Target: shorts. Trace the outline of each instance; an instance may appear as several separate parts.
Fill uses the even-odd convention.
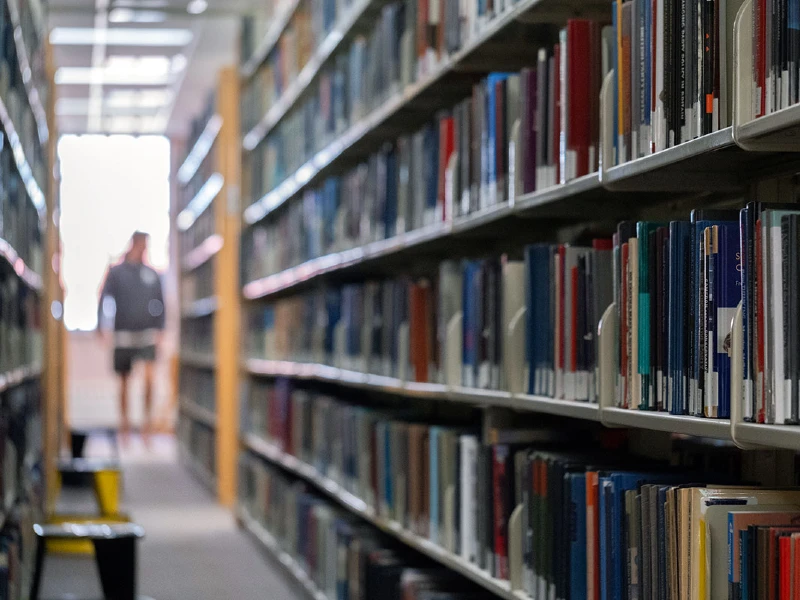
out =
[[[132,370],[134,363],[138,361],[152,362],[156,360],[156,346],[148,346],[141,348],[115,348],[113,357],[114,367],[114,371],[118,374],[122,375],[129,374]]]

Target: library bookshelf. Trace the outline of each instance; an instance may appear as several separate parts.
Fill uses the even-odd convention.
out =
[[[235,401],[238,382],[238,316],[239,304],[236,279],[238,268],[238,208],[235,212],[239,174],[238,77],[235,69],[223,69],[218,76],[218,84],[210,100],[205,114],[196,120],[188,153],[176,172],[180,204],[175,223],[180,236],[181,328],[178,385],[179,433],[182,454],[188,466],[222,503],[232,505],[235,487],[237,434]]]
[[[269,431],[288,409],[283,405],[266,415],[244,402],[247,396],[269,405],[289,387],[310,395],[310,404],[325,404],[328,395],[342,404],[419,411],[419,415],[478,414],[481,424],[512,420],[568,423],[579,431],[629,431],[646,453],[647,440],[697,439],[710,441],[712,447],[768,452],[800,451],[800,426],[747,422],[741,415],[741,309],[731,331],[730,417],[716,418],[623,407],[618,395],[620,332],[615,305],[604,305],[589,327],[598,347],[592,381],[597,393],[590,400],[562,399],[530,392],[524,310],[499,317],[504,359],[497,387],[465,385],[462,369],[467,301],[436,330],[439,353],[436,376],[419,382],[409,365],[387,369],[359,353],[374,342],[352,341],[345,326],[329,324],[330,346],[321,351],[314,327],[300,328],[310,313],[269,310],[341,288],[381,279],[414,276],[448,259],[457,261],[506,252],[519,258],[523,246],[534,242],[567,243],[589,232],[613,233],[617,221],[685,219],[691,209],[739,209],[747,199],[788,200],[786,208],[798,209],[791,176],[800,171],[796,134],[800,121],[797,103],[756,119],[749,104],[753,97],[751,0],[744,3],[732,25],[730,43],[736,47],[727,76],[734,80],[729,122],[677,145],[619,161],[613,67],[597,85],[597,169],[526,192],[520,120],[507,122],[508,137],[498,153],[504,154],[505,193],[497,201],[484,201],[483,181],[478,183],[479,208],[459,211],[462,190],[456,182],[465,157],[456,150],[439,167],[437,218],[373,233],[335,237],[353,223],[340,223],[335,211],[297,230],[291,220],[309,207],[330,179],[344,179],[361,166],[386,165],[382,149],[415,132],[471,94],[482,79],[496,70],[514,71],[536,62],[535,54],[520,55],[519,39],[534,47],[553,43],[553,30],[576,18],[608,20],[610,3],[557,3],[539,0],[499,3],[490,16],[483,16],[453,50],[439,52],[436,58],[412,52],[415,69],[410,78],[386,89],[325,135],[297,124],[308,105],[323,111],[312,99],[334,77],[340,61],[389,11],[383,2],[356,0],[332,21],[290,79],[266,106],[243,105],[242,174],[242,344],[239,370],[243,384],[239,449],[242,462],[253,460],[331,501],[340,510],[367,522],[398,543],[467,578],[495,598],[536,599],[522,579],[519,555],[509,550],[510,572],[499,577],[384,513],[378,502],[353,493],[353,474],[325,473],[320,455],[302,459],[284,447],[303,431]],[[278,5],[278,14],[239,70],[244,99],[248,87],[261,85],[259,73],[268,71],[286,33],[303,13],[303,2],[289,1]],[[246,492],[239,492],[237,515],[242,525],[316,600],[333,597],[296,556],[248,510]],[[253,176],[272,167],[270,151],[306,134],[315,139],[286,170],[266,184]],[[334,242],[322,249],[283,252],[295,239],[327,226],[332,221]],[[393,357],[415,354],[409,324],[404,322],[390,349]],[[288,254],[253,274],[245,262],[260,254]],[[308,333],[313,342],[296,352],[288,338]],[[273,326],[284,318],[297,319],[298,331]],[[374,216],[371,205],[351,211],[367,221]],[[520,525],[518,510],[508,515],[508,531]],[[341,197],[357,196],[361,188],[342,188]],[[263,234],[261,245],[247,239]]]

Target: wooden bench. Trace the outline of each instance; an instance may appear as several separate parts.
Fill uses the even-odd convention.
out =
[[[90,541],[94,546],[96,563],[105,600],[144,600],[137,596],[137,542],[145,536],[144,528],[135,524],[92,524],[65,523],[56,525],[34,525],[34,532],[37,538],[36,555],[30,595],[31,600],[39,600],[40,585],[48,542],[57,540]]]

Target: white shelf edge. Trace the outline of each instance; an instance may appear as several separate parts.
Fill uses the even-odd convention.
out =
[[[448,222],[438,224],[395,236],[387,239],[369,243],[365,246],[326,255],[313,259],[271,275],[246,283],[243,288],[243,296],[249,300],[256,300],[289,289],[298,285],[329,274],[373,260],[379,259],[413,247],[447,237],[451,234],[452,228]]]
[[[216,414],[210,410],[191,402],[182,399],[179,403],[181,411],[194,420],[199,422],[215,430],[217,424]]]
[[[736,429],[737,441],[756,446],[767,448],[781,448],[791,450],[800,451],[800,426],[792,425],[778,425],[762,424],[742,422],[736,425]]]
[[[25,155],[25,151],[20,138],[7,107],[5,98],[0,97],[0,121],[7,136],[12,150],[15,164],[25,186],[27,194],[33,205],[39,213],[40,218],[44,218],[44,214],[46,207],[45,197],[35,177],[31,166]]]
[[[180,232],[184,232],[191,228],[198,218],[221,192],[225,182],[224,177],[218,172],[214,172],[207,180],[177,217],[176,221],[177,227]]]
[[[181,313],[181,318],[199,318],[212,315],[218,309],[218,301],[216,296],[209,297],[197,300],[184,307]]]
[[[669,413],[611,407],[603,409],[603,420],[608,425],[638,428],[695,436],[712,438],[731,441],[730,419],[715,419],[682,415],[673,415]]]
[[[223,236],[217,234],[213,234],[208,237],[198,246],[186,254],[182,262],[183,271],[188,272],[198,268],[207,262],[217,254],[222,249],[224,242]]]
[[[464,576],[501,598],[509,600],[527,600],[531,597],[521,591],[513,591],[507,581],[497,580],[473,564],[426,539],[402,528],[399,523],[378,516],[370,506],[334,481],[322,476],[310,465],[304,463],[295,457],[287,454],[255,435],[247,434],[242,439],[243,445],[255,454],[271,462],[279,465],[311,484],[349,511],[363,518],[394,538]]]
[[[177,172],[177,178],[179,183],[184,186],[188,183],[197,172],[203,161],[208,155],[221,130],[223,122],[222,116],[218,114],[214,114],[209,120],[201,134]]]

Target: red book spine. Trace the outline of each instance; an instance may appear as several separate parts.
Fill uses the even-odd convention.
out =
[[[566,99],[568,111],[568,121],[566,145],[567,153],[567,165],[574,160],[574,176],[579,177],[589,173],[590,119],[590,105],[589,96],[591,88],[591,46],[589,21],[574,19],[567,21],[567,83],[565,92],[570,96]],[[570,168],[564,176],[571,177]]]
[[[414,371],[414,380],[418,382],[428,382],[429,352],[427,318],[426,310],[427,304],[426,296],[427,284],[412,284],[410,288],[410,361]]]
[[[560,140],[562,127],[561,118],[561,107],[562,103],[561,92],[562,87],[561,82],[560,70],[561,60],[561,49],[560,44],[556,44],[554,48],[554,59],[553,61],[555,73],[553,77],[554,97],[554,106],[552,141],[554,152],[553,160],[555,171],[555,181],[559,183],[561,179],[560,164]]]
[[[449,216],[447,211],[451,208],[446,205],[446,171],[455,147],[454,119],[451,117],[443,117],[439,123],[439,133],[440,141],[438,185],[437,203],[439,207],[442,220],[447,220]]]
[[[267,392],[267,421],[265,434],[270,442],[274,443],[275,441],[274,423],[276,422],[276,396],[274,388],[269,388]]]
[[[628,391],[630,383],[628,376],[628,317],[629,313],[628,306],[629,301],[628,292],[628,278],[629,244],[626,242],[621,245],[621,317],[619,325],[620,331],[620,372],[622,376],[623,383],[622,398],[622,408],[628,408]]]
[[[428,24],[427,22],[429,10],[429,0],[418,0],[417,5],[417,30],[416,34],[417,44],[417,56],[420,61],[426,56],[428,34]]]
[[[764,277],[762,261],[763,256],[762,249],[761,220],[759,218],[756,223],[755,243],[756,249],[756,275],[758,282],[758,288],[759,292],[757,300],[757,334],[758,338],[757,359],[758,363],[757,368],[757,378],[762,381],[764,374],[764,367],[765,363],[764,350],[764,333],[765,329],[764,318]],[[765,423],[765,404],[766,406],[765,391],[767,386],[762,384],[759,391],[757,419],[759,423]]]
[[[800,600],[800,535],[794,534],[792,537],[792,545],[794,552],[794,562],[791,566],[793,573],[792,579],[793,585],[793,591],[791,600]]]
[[[286,417],[284,424],[284,451],[294,455],[294,449],[292,433],[293,429],[292,425],[293,421],[293,414],[294,404],[289,396],[287,400]]]
[[[505,182],[506,176],[506,154],[508,151],[508,145],[505,138],[505,103],[504,82],[499,81],[494,83],[495,107],[495,114],[490,116],[495,121],[495,165],[496,183]],[[505,200],[505,193],[498,197],[498,202]]]
[[[578,345],[577,341],[579,301],[578,296],[579,279],[577,267],[573,267],[571,271],[571,315],[570,313],[572,338],[570,341],[570,372],[575,373],[578,371],[577,366],[577,351]]]
[[[791,563],[792,541],[791,536],[784,536],[779,538],[779,600],[792,600],[791,571]]]
[[[505,487],[507,483],[505,447],[495,446],[492,449],[494,457],[493,466],[493,476],[494,528],[494,533],[496,564],[496,577],[503,579],[509,579],[508,564],[507,521],[509,515],[505,514]]]

